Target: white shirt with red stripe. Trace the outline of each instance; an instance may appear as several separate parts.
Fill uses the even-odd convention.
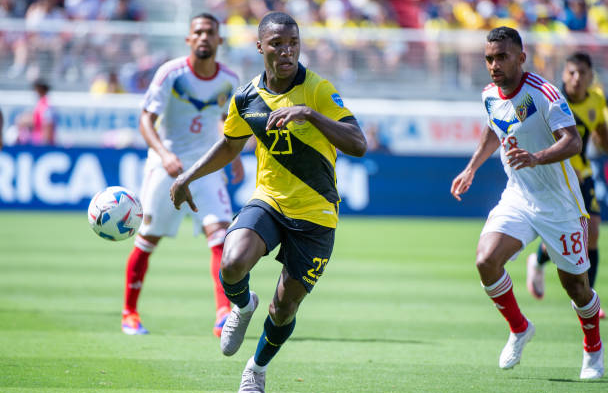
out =
[[[191,65],[188,57],[181,57],[167,62],[158,69],[145,95],[142,107],[149,112],[159,115],[159,122],[157,128],[160,137],[165,147],[187,162],[193,162],[210,149],[213,144],[220,138],[218,123],[227,112],[230,99],[239,83],[237,75],[221,63],[217,63],[217,73],[209,78],[202,77],[195,72]],[[149,149],[148,157],[152,159],[161,160],[153,150]]]
[[[524,73],[519,87],[506,97],[497,85],[490,84],[483,90],[482,99],[487,111],[487,124],[495,133],[501,142],[500,156],[509,181],[501,197],[501,203],[506,203],[549,221],[565,221],[587,215],[575,171],[568,160],[546,165],[538,165],[533,168],[514,169],[506,163],[506,152],[512,148],[517,147],[533,153],[546,149],[556,142],[553,132],[561,128],[575,125],[575,120],[566,101],[558,89],[541,77],[532,73]]]

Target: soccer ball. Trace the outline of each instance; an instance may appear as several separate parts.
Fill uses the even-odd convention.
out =
[[[105,239],[114,241],[123,240],[128,238],[135,234],[141,223],[143,214],[141,203],[135,194],[125,188],[117,186],[112,186],[95,194],[90,203],[88,209],[88,220],[91,227],[96,234]]]

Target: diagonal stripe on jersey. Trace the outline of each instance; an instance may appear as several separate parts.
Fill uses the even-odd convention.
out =
[[[331,203],[335,204],[339,199],[335,183],[335,170],[333,164],[324,156],[314,148],[298,139],[294,134],[290,132],[291,154],[271,154],[279,163],[300,180],[318,193]],[[284,151],[288,149],[286,139],[276,137],[278,130],[271,130],[267,133],[266,126],[268,115],[272,110],[252,86],[248,86],[238,98],[240,102],[237,105],[239,109],[239,114],[249,125],[255,135],[268,151]]]

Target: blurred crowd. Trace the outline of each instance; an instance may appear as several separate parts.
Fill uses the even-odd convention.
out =
[[[449,30],[486,30],[503,25],[550,36],[567,37],[572,30],[608,34],[608,0],[362,0],[167,0],[163,2],[138,0],[0,0],[0,18],[19,18],[32,27],[69,20],[82,21],[146,21],[149,14],[159,14],[158,6],[177,8],[188,5],[193,13],[205,10],[217,15],[231,34],[220,58],[228,63],[244,78],[251,77],[261,61],[255,50],[255,26],[265,13],[272,10],[280,10],[292,14],[303,28],[318,27],[330,29],[322,38],[312,35],[303,42],[302,60],[339,84],[350,86],[376,80],[379,71],[387,75],[387,89],[394,87],[394,81],[412,76],[412,69],[437,86],[447,83],[459,88],[469,88],[479,85],[475,78],[483,64],[475,54],[482,45],[474,45],[470,42],[449,43],[434,41],[439,33]],[[42,76],[69,90],[88,88],[94,93],[119,92],[141,93],[145,90],[158,66],[168,59],[182,53],[181,40],[158,38],[136,33],[128,35],[108,31],[80,32],[76,30],[28,31],[2,30],[0,24],[0,70],[5,71],[7,83],[31,82]],[[534,69],[551,79],[555,76],[554,67],[559,67],[560,55],[551,44],[542,42],[529,48]],[[391,39],[394,29],[400,27],[421,29],[429,38],[421,42]],[[365,31],[350,28],[381,28],[386,33],[375,40],[365,36]]]

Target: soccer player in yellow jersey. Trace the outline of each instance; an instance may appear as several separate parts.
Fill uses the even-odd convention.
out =
[[[258,305],[258,296],[249,289],[249,272],[262,257],[281,243],[277,258],[283,265],[255,355],[248,362],[243,373],[239,392],[264,392],[266,366],[294,330],[299,305],[321,276],[332,252],[340,198],[337,192],[335,168],[336,148],[349,155],[362,156],[367,148],[366,140],[354,116],[344,105],[338,93],[331,83],[299,64],[300,43],[299,28],[293,18],[283,12],[273,12],[266,15],[259,24],[257,50],[263,57],[265,71],[239,89],[232,98],[224,128],[225,137],[189,169],[176,179],[171,189],[171,197],[177,209],[185,201],[196,211],[188,186],[194,180],[220,169],[237,156],[251,135],[256,137],[257,174],[255,191],[251,199],[235,218],[227,232],[220,272],[220,276],[226,295],[235,305],[222,330],[220,344],[223,353],[229,357],[238,351],[251,318]]]
[[[594,286],[599,262],[598,249],[598,241],[601,218],[599,205],[596,199],[591,166],[586,154],[586,149],[590,140],[605,151],[608,151],[608,129],[606,115],[606,102],[601,90],[592,87],[593,75],[592,62],[589,55],[578,51],[567,58],[562,77],[564,93],[576,121],[576,126],[582,138],[583,146],[581,153],[569,159],[578,176],[586,209],[590,215],[588,245],[588,252],[591,266],[588,272],[590,287]],[[527,287],[531,294],[540,300],[544,294],[544,264],[550,259],[543,243],[541,243],[536,254],[531,254],[527,261]],[[605,318],[605,312],[600,309],[600,318]]]

